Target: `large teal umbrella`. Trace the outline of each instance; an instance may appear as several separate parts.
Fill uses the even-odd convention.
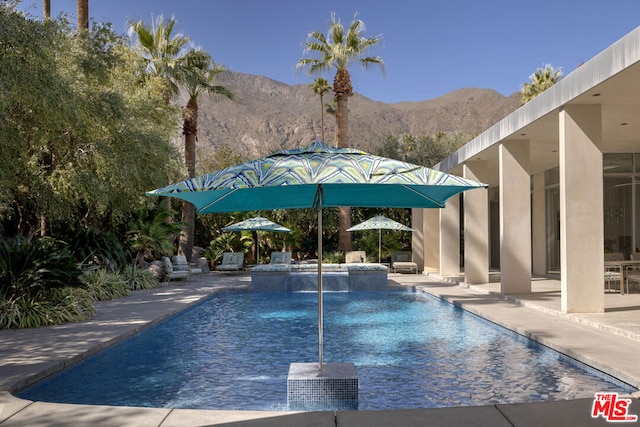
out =
[[[364,207],[443,208],[447,199],[466,190],[487,187],[486,184],[466,179],[421,166],[369,154],[360,150],[332,147],[320,142],[315,142],[303,148],[278,152],[271,155],[173,184],[147,193],[149,195],[175,197],[193,203],[199,213],[226,212],[314,207],[318,213],[318,307],[319,367],[322,371],[322,208],[343,206]]]
[[[283,226],[273,222],[263,217],[257,216],[222,228],[222,230],[235,232],[242,231],[256,231],[256,263],[259,264],[259,248],[260,244],[258,231],[284,232],[289,233],[291,230]]]
[[[395,221],[381,215],[378,215],[348,229],[346,231],[356,231],[376,229],[378,230],[379,238],[379,256],[378,261],[380,264],[381,256],[381,229],[388,229],[400,231],[414,231],[413,229]]]

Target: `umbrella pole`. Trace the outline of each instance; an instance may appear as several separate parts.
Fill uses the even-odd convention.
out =
[[[381,230],[379,227],[378,231],[379,229],[379,264],[381,261]]]
[[[321,200],[318,209],[318,342],[319,364],[319,370],[323,371],[323,306],[322,283],[322,260],[323,256],[322,235],[323,224],[322,221],[322,211]]]

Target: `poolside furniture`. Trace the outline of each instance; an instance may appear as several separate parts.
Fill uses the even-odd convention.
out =
[[[202,269],[194,266],[190,266],[186,258],[186,256],[182,255],[177,255],[172,257],[172,262],[174,271],[188,271],[190,276],[193,274],[202,274]]]
[[[639,284],[640,282],[640,265],[627,265],[624,272],[625,276],[627,292],[629,292],[630,287],[630,283]],[[635,288],[635,286],[632,287]]]
[[[270,264],[291,264],[292,254],[291,252],[272,252],[270,262]]]
[[[412,262],[412,255],[410,251],[396,251],[391,253],[391,268],[392,272],[396,273],[400,270],[418,273],[418,267],[416,262]]]
[[[350,251],[345,254],[345,263],[362,263],[366,262],[366,252],[364,251]]]
[[[607,292],[611,292],[611,285],[617,282],[618,286],[617,287],[620,293],[624,293],[623,288],[623,268],[621,263],[625,260],[624,254],[620,252],[616,252],[612,253],[604,253],[604,280]]]
[[[164,256],[162,259],[164,270],[169,280],[188,280],[191,273],[187,270],[176,270],[173,265],[169,257]]]
[[[223,255],[222,263],[216,266],[216,271],[227,272],[238,272],[243,269],[244,259],[244,252],[225,252]]]

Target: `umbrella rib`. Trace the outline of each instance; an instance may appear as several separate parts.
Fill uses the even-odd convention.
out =
[[[202,207],[203,208],[198,209],[199,213],[200,212],[204,210],[207,209],[221,200],[232,194],[236,191],[238,190],[238,188],[234,188],[233,190],[229,192],[216,199]]]
[[[408,186],[404,184],[402,184],[403,187],[407,189],[424,198],[425,199],[430,201],[436,205],[441,208],[445,208],[445,204],[437,201],[432,198],[428,197],[427,195],[423,194]]]

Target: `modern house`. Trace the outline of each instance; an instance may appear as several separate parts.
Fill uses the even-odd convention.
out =
[[[464,276],[464,282],[471,284],[488,283],[490,270],[500,270],[500,288],[503,295],[531,293],[532,278],[537,276],[560,277],[562,312],[598,313],[604,311],[604,292],[605,252],[623,253],[627,260],[640,248],[640,26],[563,78],[553,86],[481,134],[437,165],[436,169],[487,183],[491,187],[464,192],[463,196],[451,198],[443,210],[413,210],[413,258],[427,272],[436,271],[443,276]]]

